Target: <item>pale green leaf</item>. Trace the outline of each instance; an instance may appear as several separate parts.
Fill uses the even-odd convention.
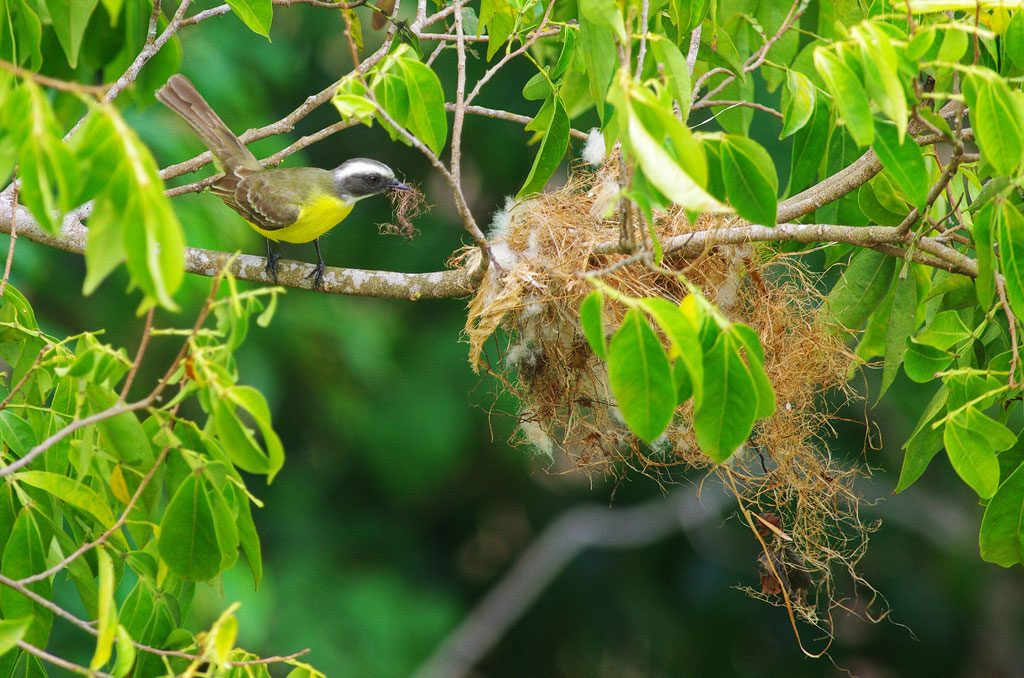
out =
[[[815,87],[807,76],[795,70],[786,70],[786,84],[782,97],[783,126],[779,136],[780,139],[786,138],[804,127],[811,119],[814,109],[816,100]]]
[[[858,77],[845,63],[827,48],[820,46],[815,49],[813,58],[816,69],[823,79],[850,134],[859,146],[867,146],[872,143],[874,136],[874,124],[870,109],[870,102]]]
[[[268,37],[273,17],[273,9],[272,0],[226,0],[233,13],[255,33]]]

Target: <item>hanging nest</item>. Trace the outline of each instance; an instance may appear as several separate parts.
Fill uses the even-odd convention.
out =
[[[762,534],[762,587],[753,594],[770,598],[786,587],[785,604],[811,623],[819,620],[816,596],[834,600],[834,573],[845,570],[858,581],[852,567],[864,549],[870,529],[859,520],[852,481],[865,470],[842,468],[832,460],[825,444],[836,409],[851,396],[845,384],[854,358],[820,311],[823,300],[817,281],[796,259],[757,245],[710,246],[699,254],[669,253],[658,268],[642,261],[624,262],[626,255],[602,252],[619,239],[619,219],[606,217],[619,190],[617,166],[607,164],[596,173],[575,171],[565,187],[510,205],[500,214],[489,242],[494,260],[470,303],[466,329],[471,367],[494,374],[501,389],[516,397],[514,442],[550,459],[562,453],[576,469],[621,477],[631,469],[666,483],[678,482],[681,469],[717,474],[739,498],[747,523]],[[629,297],[659,297],[678,303],[688,292],[679,275],[698,287],[732,321],[746,323],[759,334],[765,352],[765,371],[776,393],[776,414],[758,422],[746,446],[722,466],[716,466],[698,447],[692,425],[692,404],[680,407],[666,433],[649,445],[638,439],[624,423],[609,388],[606,364],[593,353],[579,325],[579,304],[593,289],[583,275],[589,273]],[[681,210],[655,214],[654,229],[662,243],[672,237],[732,224],[722,217],[704,215],[691,224]],[[613,333],[629,309],[605,296],[604,326]],[[455,256],[459,264],[471,267],[480,251],[468,247]],[[497,356],[484,347],[493,336]],[[827,405],[822,395],[836,393]]]

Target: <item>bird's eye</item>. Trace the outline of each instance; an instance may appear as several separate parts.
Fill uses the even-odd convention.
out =
[[[371,175],[369,178],[370,183],[374,184],[378,184],[380,181],[380,176],[378,175]]]

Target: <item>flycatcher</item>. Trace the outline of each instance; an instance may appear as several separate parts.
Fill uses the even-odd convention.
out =
[[[211,191],[242,216],[253,229],[266,238],[266,271],[277,283],[277,262],[281,255],[272,252],[271,241],[297,243],[314,242],[318,264],[307,277],[312,277],[314,290],[322,285],[324,264],[319,245],[319,237],[345,219],[358,200],[390,189],[409,190],[408,186],[398,181],[390,167],[371,159],[361,158],[350,159],[333,170],[306,167],[296,168],[263,168],[255,157],[213,110],[186,77],[176,73],[155,93],[157,98],[183,118],[212,153],[215,165],[224,175],[211,186]]]

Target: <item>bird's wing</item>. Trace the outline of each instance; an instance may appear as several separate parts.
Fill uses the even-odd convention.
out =
[[[271,170],[252,172],[241,168],[225,175],[211,187],[211,191],[249,222],[264,230],[278,230],[295,223],[301,211],[300,197],[294,187],[289,185],[282,186],[280,181],[273,181],[275,172]]]

